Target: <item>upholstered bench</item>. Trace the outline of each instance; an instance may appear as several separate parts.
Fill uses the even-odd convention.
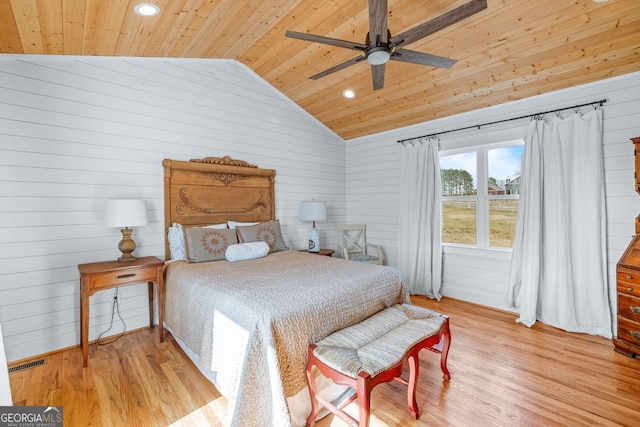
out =
[[[451,379],[446,363],[450,342],[449,320],[447,316],[422,308],[407,304],[398,304],[381,311],[359,323],[335,332],[317,343],[309,345],[306,373],[311,400],[311,412],[307,420],[307,426],[314,426],[319,409],[318,404],[322,405],[351,426],[367,427],[369,423],[370,399],[370,392],[376,385],[396,379],[408,386],[408,406],[413,418],[418,419],[419,413],[416,398],[416,389],[419,367],[418,352],[425,348],[441,354],[440,366],[446,380]],[[349,399],[338,407],[317,394],[314,366],[326,377],[338,384],[346,385],[354,389],[356,393]],[[341,410],[349,403],[358,398],[359,408],[359,423]],[[400,377],[408,360],[410,368],[409,381]]]

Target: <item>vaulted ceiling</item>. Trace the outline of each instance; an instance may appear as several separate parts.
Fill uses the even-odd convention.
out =
[[[287,30],[364,43],[369,27],[368,2],[362,0],[146,0],[161,6],[159,16],[143,18],[133,13],[135,0],[0,0],[0,52],[24,54],[125,56],[235,59],[245,64],[343,138],[348,139],[422,122],[640,70],[640,6],[637,0],[611,0],[604,2],[589,0],[488,0],[486,9],[405,47],[412,50],[456,59],[458,63],[446,69],[395,61],[387,62],[384,88],[373,91],[370,65],[365,60],[314,81],[309,77],[362,54],[358,51],[284,37]],[[469,0],[388,0],[388,27],[392,35],[401,33],[464,4]],[[341,93],[349,87],[357,93],[355,98],[346,100]]]

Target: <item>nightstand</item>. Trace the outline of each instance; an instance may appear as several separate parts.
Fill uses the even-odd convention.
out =
[[[322,249],[322,248],[318,251],[320,252],[310,252],[307,250],[300,250],[300,252],[304,252],[317,255],[327,256],[332,257],[335,251],[331,249]]]
[[[98,291],[129,285],[147,282],[148,288],[150,328],[154,328],[153,315],[153,282],[157,284],[158,299],[159,339],[163,342],[164,293],[163,270],[164,262],[156,257],[141,257],[132,262],[123,263],[116,261],[97,262],[77,265],[80,273],[80,293],[81,343],[83,358],[83,367],[87,367],[88,359],[89,297]]]

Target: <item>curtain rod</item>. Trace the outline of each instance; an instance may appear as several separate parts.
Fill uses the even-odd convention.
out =
[[[491,122],[454,129],[420,136],[399,140],[396,142],[401,143],[411,141],[422,138],[427,138],[453,132],[475,128],[479,128],[483,126],[491,125],[535,116],[544,115],[550,113],[557,113],[561,111],[580,108],[580,107],[598,104],[601,106],[606,102],[606,99],[601,99],[601,100],[557,109],[548,111],[531,114],[513,118],[499,120]]]

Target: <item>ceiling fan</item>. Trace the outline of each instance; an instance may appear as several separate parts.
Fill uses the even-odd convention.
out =
[[[405,49],[401,47],[417,41],[464,19],[487,8],[486,0],[472,0],[454,9],[415,27],[392,37],[387,27],[387,0],[368,0],[369,16],[369,30],[364,44],[288,30],[285,36],[293,38],[361,51],[365,54],[351,59],[310,77],[314,80],[329,75],[366,59],[371,65],[373,89],[377,90],[384,87],[385,65],[387,61],[392,60],[441,68],[450,68],[457,60]]]

